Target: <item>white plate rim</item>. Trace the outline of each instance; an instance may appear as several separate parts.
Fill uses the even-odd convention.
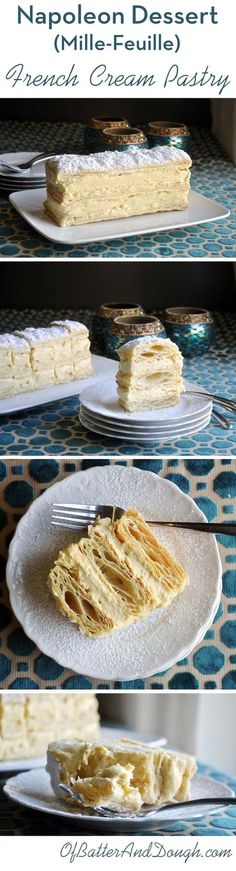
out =
[[[102,674],[92,667],[92,671],[86,667],[87,676],[97,679],[117,680],[142,679],[167,670],[173,666],[176,662],[186,657],[202,640],[212,624],[220,603],[222,591],[222,566],[216,538],[212,535],[211,540],[214,545],[214,554],[217,565],[217,573],[215,597],[211,604],[205,624],[197,628],[194,637],[176,654],[160,666],[159,664],[154,664],[143,671],[141,667],[136,671],[135,667],[126,674],[114,673]],[[63,656],[48,649],[47,645],[38,640],[34,632],[28,630],[26,621],[22,620],[22,614],[19,604],[15,602],[11,585],[11,563],[13,552],[22,528],[29,521],[25,519],[38,508],[39,500],[44,500],[49,488],[35,500],[34,500],[19,521],[9,547],[6,571],[6,579],[12,610],[26,634],[39,648],[45,655],[50,656],[61,666],[78,672],[69,663],[65,663]],[[200,520],[207,522],[207,518],[188,494],[183,494],[177,485],[164,478],[160,478],[173,492],[182,496],[194,509]],[[107,467],[94,466],[91,468],[74,473],[63,480],[71,479],[76,475],[91,478],[95,468],[101,470]],[[139,477],[145,474],[156,480],[160,477],[152,472],[141,470],[135,467],[135,476]],[[52,492],[63,482],[57,482],[49,487]],[[125,467],[127,471],[134,470],[134,467]],[[117,466],[108,467],[114,470]]]
[[[123,819],[117,815],[115,819],[92,817],[78,814],[67,809],[65,802],[65,810],[62,803],[62,808],[54,806],[47,808],[42,803],[41,807],[39,798],[36,804],[32,797],[27,798],[27,794],[18,791],[17,787],[26,773],[24,772],[9,778],[3,788],[5,795],[12,800],[21,805],[42,812],[55,816],[64,817],[79,822],[84,825],[88,825],[92,828],[100,823],[109,827],[116,826],[127,828],[127,826],[138,828],[151,828],[158,823],[161,825],[166,820],[165,813],[165,809],[158,808],[156,815],[149,819],[142,818],[134,821],[132,818]],[[196,774],[194,776],[195,780],[206,781],[206,785],[214,784],[214,789],[216,784],[225,791],[225,797],[234,797],[235,793],[227,784],[218,781],[214,778],[207,775]],[[209,814],[220,813],[225,806],[223,800],[221,805],[214,805],[214,795],[209,801],[209,806],[212,806],[212,810],[208,810]],[[191,808],[188,815],[185,819],[190,819],[202,817],[202,812]],[[182,819],[181,806],[177,812],[178,816],[171,814],[171,820]],[[36,776],[40,769],[30,769],[28,772],[29,776]],[[44,773],[49,786],[49,776],[45,769],[40,770]],[[60,800],[55,798],[55,802]]]
[[[189,199],[189,206],[187,210],[172,212],[160,212],[155,215],[137,216],[93,224],[73,225],[78,227],[78,238],[74,239],[72,233],[63,232],[74,230],[74,228],[60,228],[46,214],[35,220],[30,209],[30,196],[28,208],[22,207],[21,202],[26,192],[13,192],[9,198],[11,203],[16,210],[24,219],[29,224],[41,235],[51,241],[61,244],[77,245],[136,235],[144,235],[151,232],[157,232],[201,224],[216,220],[222,220],[229,216],[229,210],[214,201],[191,189]],[[209,207],[209,203],[215,208],[216,214],[209,214],[204,217],[191,220],[189,213],[194,206],[199,200],[203,208]],[[42,209],[46,194],[46,188],[40,191],[41,196],[32,200],[31,209],[38,204]],[[161,226],[160,221],[160,215],[174,215],[178,217],[168,221],[166,218]],[[139,219],[142,219],[141,227],[137,229]],[[111,229],[105,230],[105,224],[111,225]],[[82,228],[86,228],[86,234],[83,238]],[[116,227],[118,223],[122,224],[121,228]],[[29,195],[36,192],[28,190]],[[96,227],[94,236],[92,227]],[[152,221],[146,220],[151,217]],[[180,214],[180,220],[177,219]]]

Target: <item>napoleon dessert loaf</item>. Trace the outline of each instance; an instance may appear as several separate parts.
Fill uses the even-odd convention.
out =
[[[90,155],[65,155],[50,159],[46,163],[47,198],[45,204],[46,213],[61,227],[90,223],[164,211],[185,210],[188,206],[191,159],[183,150],[170,146],[158,146],[150,150],[114,151],[102,152]]]

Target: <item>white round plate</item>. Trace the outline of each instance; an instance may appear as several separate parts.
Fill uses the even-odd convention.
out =
[[[209,401],[207,406],[203,411],[202,409],[187,417],[183,420],[165,420],[161,421],[157,420],[153,421],[138,422],[134,422],[130,419],[121,420],[113,418],[108,418],[108,417],[89,410],[85,405],[84,407],[81,396],[81,407],[84,412],[95,420],[103,425],[107,425],[110,427],[115,427],[118,429],[127,429],[131,432],[138,431],[146,433],[148,431],[152,432],[154,430],[163,430],[194,424],[211,413],[212,411],[212,402]]]
[[[38,151],[34,152],[16,152],[0,153],[0,178],[2,179],[6,174],[6,179],[12,180],[16,180],[23,179],[23,174],[19,176],[19,173],[14,172],[14,165],[18,165],[22,163],[30,160],[37,156],[41,152]],[[32,182],[39,179],[44,179],[45,183],[45,162],[34,165],[25,175],[26,179]],[[5,170],[1,165],[1,160],[12,164],[13,168],[12,172],[6,168]]]
[[[124,819],[118,815],[112,819],[89,815],[86,811],[78,812],[78,808],[68,805],[65,801],[57,799],[51,787],[49,775],[44,768],[40,768],[16,775],[8,780],[4,787],[4,793],[12,800],[31,809],[70,819],[76,820],[77,825],[81,824],[83,828],[99,829],[113,831],[124,832],[136,830],[142,831],[159,827],[165,822],[180,820],[193,819],[203,815],[198,808],[176,807],[175,811],[158,808],[153,818],[142,818],[138,819],[128,818]],[[204,813],[218,813],[224,809],[224,800],[221,806],[214,805],[214,798],[219,796],[223,799],[234,795],[233,791],[225,784],[220,783],[209,777],[196,774],[191,783],[191,799],[209,797],[209,805],[204,806]]]
[[[87,429],[98,434],[106,436],[110,438],[121,439],[127,441],[136,441],[145,443],[148,442],[165,441],[175,438],[179,438],[194,434],[200,431],[208,425],[210,421],[210,417],[208,416],[202,419],[199,423],[189,427],[186,425],[182,427],[174,428],[169,430],[149,433],[145,436],[138,431],[130,433],[125,430],[118,430],[114,427],[109,427],[105,425],[99,424],[87,415],[80,411],[80,420],[83,426]]]
[[[133,730],[127,732],[127,729],[114,727],[108,727],[100,726],[99,735],[100,740],[106,743],[115,741],[119,741],[125,738],[129,737],[129,739],[138,741],[142,743],[155,743],[155,746],[165,746],[167,739],[163,737],[159,737],[145,733],[141,733]],[[46,763],[46,755],[43,757],[0,761],[0,774],[6,772],[12,771],[17,772],[24,771],[28,769],[45,767]]]
[[[146,427],[144,426],[130,427],[128,423],[123,424],[108,420],[105,418],[101,419],[89,411],[81,404],[80,410],[83,416],[92,422],[92,421],[100,426],[113,430],[118,434],[123,432],[133,436],[138,434],[142,437],[151,437],[152,435],[170,433],[174,430],[179,431],[191,427],[198,426],[198,424],[210,417],[210,412],[205,412],[200,415],[194,420],[188,420],[184,422],[180,422],[170,425],[169,424],[161,426],[157,423],[156,426]]]
[[[174,423],[183,422],[198,411],[207,412],[209,409],[209,398],[195,395],[187,395],[183,392],[178,403],[174,406],[166,407],[131,413],[127,411],[119,405],[116,382],[111,380],[106,380],[81,392],[81,401],[84,407],[90,412],[99,414],[111,420],[123,421],[125,423],[133,423],[134,425],[139,422],[145,423],[149,421],[158,423],[162,421]],[[201,385],[186,381],[184,381],[185,389],[200,390],[204,390]]]
[[[81,405],[80,413],[83,418],[99,426],[103,429],[109,430],[115,433],[119,436],[128,435],[132,438],[139,436],[142,438],[154,438],[160,435],[171,435],[172,432],[180,432],[197,427],[210,419],[209,412],[206,414],[199,415],[197,419],[189,422],[172,424],[172,426],[168,425],[160,427],[159,426],[147,428],[143,427],[131,428],[127,423],[127,426],[120,425],[112,422],[107,422],[106,419],[102,421]]]
[[[34,501],[19,523],[9,549],[7,580],[12,608],[27,635],[42,651],[65,668],[97,678],[125,680],[148,676],[171,667],[175,662],[187,656],[203,637],[212,623],[220,602],[222,569],[216,540],[213,535],[172,528],[156,528],[157,536],[189,574],[190,582],[181,595],[177,596],[166,609],[157,609],[145,619],[126,628],[95,640],[85,636],[66,617],[59,613],[47,586],[48,574],[60,549],[76,538],[73,531],[50,526],[51,507],[53,502],[118,505],[124,509],[134,505],[146,519],[188,520],[197,521],[206,518],[190,497],[185,495],[172,483],[154,473],[130,467],[108,465],[95,467],[75,473],[50,487]]]

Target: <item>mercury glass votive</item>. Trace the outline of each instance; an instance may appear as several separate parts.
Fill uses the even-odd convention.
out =
[[[85,134],[85,145],[87,153],[95,153],[104,150],[104,144],[101,138],[104,129],[111,129],[118,126],[121,128],[130,127],[130,124],[127,118],[117,117],[97,116],[98,117],[91,118],[86,127]]]
[[[108,355],[110,356],[113,346],[111,342],[111,326],[114,319],[119,316],[128,316],[143,315],[143,309],[141,305],[137,303],[127,303],[120,301],[122,302],[113,302],[102,304],[94,318],[93,323],[93,334],[95,339],[101,350],[105,350]]]
[[[181,307],[172,307],[166,309],[162,316],[167,335],[172,340],[176,343],[184,356],[195,356],[203,354],[208,351],[213,341],[215,328],[214,319],[211,312],[203,308]]]
[[[173,146],[182,149],[190,155],[191,143],[191,136],[188,127],[184,124],[176,122],[152,121],[147,124],[146,132],[149,144],[151,148],[161,145]]]
[[[120,125],[112,128],[104,128],[101,135],[101,139],[105,150],[110,151],[128,151],[136,149],[148,149],[149,145],[147,137],[141,129],[131,127],[123,128]]]
[[[162,323],[157,317],[141,314],[139,315],[118,317],[113,320],[111,327],[111,345],[112,355],[116,360],[118,357],[118,349],[127,342],[144,336],[156,336],[166,338],[166,333]]]

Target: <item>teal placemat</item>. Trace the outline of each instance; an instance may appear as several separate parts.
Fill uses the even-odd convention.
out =
[[[0,775],[0,836],[13,835],[30,835],[45,836],[55,835],[66,836],[79,835],[78,826],[73,822],[48,814],[32,811],[9,800],[3,793],[3,787],[8,775]],[[195,820],[166,823],[160,828],[148,832],[148,837],[154,834],[163,835],[191,835],[196,838],[201,835],[208,836],[231,836],[236,834],[236,808],[232,807],[210,816],[202,816]],[[236,778],[205,765],[198,764],[198,772],[214,778],[218,781],[226,784],[236,793]],[[84,828],[80,831],[82,836],[91,834],[91,830],[87,832]],[[101,820],[101,834],[107,835],[107,829],[103,830]],[[141,835],[146,833],[140,831]],[[11,772],[10,776],[14,776]]]
[[[19,460],[0,461],[0,582],[1,597],[0,620],[0,684],[1,688],[22,689],[47,688],[88,689],[92,687],[103,689],[184,689],[188,690],[203,689],[236,689],[236,539],[218,536],[223,570],[223,591],[218,611],[213,624],[202,641],[189,656],[164,673],[155,675],[146,680],[107,682],[89,679],[84,675],[76,675],[63,668],[39,651],[31,640],[27,638],[11,612],[5,578],[5,569],[8,547],[18,520],[33,500],[48,486],[74,471],[96,465],[96,461],[77,461],[49,459]],[[134,460],[134,466],[154,472],[177,484],[183,492],[192,496],[209,520],[232,521],[236,516],[236,461],[207,459],[165,460],[150,460]]]
[[[231,415],[232,430],[223,430],[212,420],[207,428],[193,436],[143,445],[136,442],[129,443],[118,439],[103,438],[84,429],[79,420],[79,399],[75,396],[46,406],[38,407],[19,414],[0,417],[0,455],[45,456],[79,456],[153,456],[211,456],[215,454],[219,456],[236,456],[236,418]],[[236,317],[232,312],[226,313],[215,312],[216,330],[215,339],[210,351],[202,356],[191,358],[185,358],[184,367],[185,377],[204,386],[209,391],[224,396],[235,398],[236,347]],[[25,311],[1,310],[1,332],[22,328],[33,323],[36,326],[46,325],[53,319],[69,317],[81,319],[89,328],[92,335],[93,312],[83,310],[54,312],[50,310],[43,311],[29,310]],[[99,350],[94,343],[93,351]]]
[[[54,244],[36,233],[14,210],[6,197],[0,196],[0,257],[69,257],[84,258],[88,257],[121,258],[205,258],[215,257],[234,258],[236,250],[235,168],[218,142],[206,128],[191,128],[193,165],[191,185],[193,189],[220,203],[230,210],[230,216],[225,220],[187,228],[158,233],[151,233],[145,236],[140,235],[97,243],[75,246]],[[13,151],[44,151],[55,147],[68,149],[72,152],[83,150],[84,127],[81,123],[59,122],[2,121],[0,131],[0,152]]]

